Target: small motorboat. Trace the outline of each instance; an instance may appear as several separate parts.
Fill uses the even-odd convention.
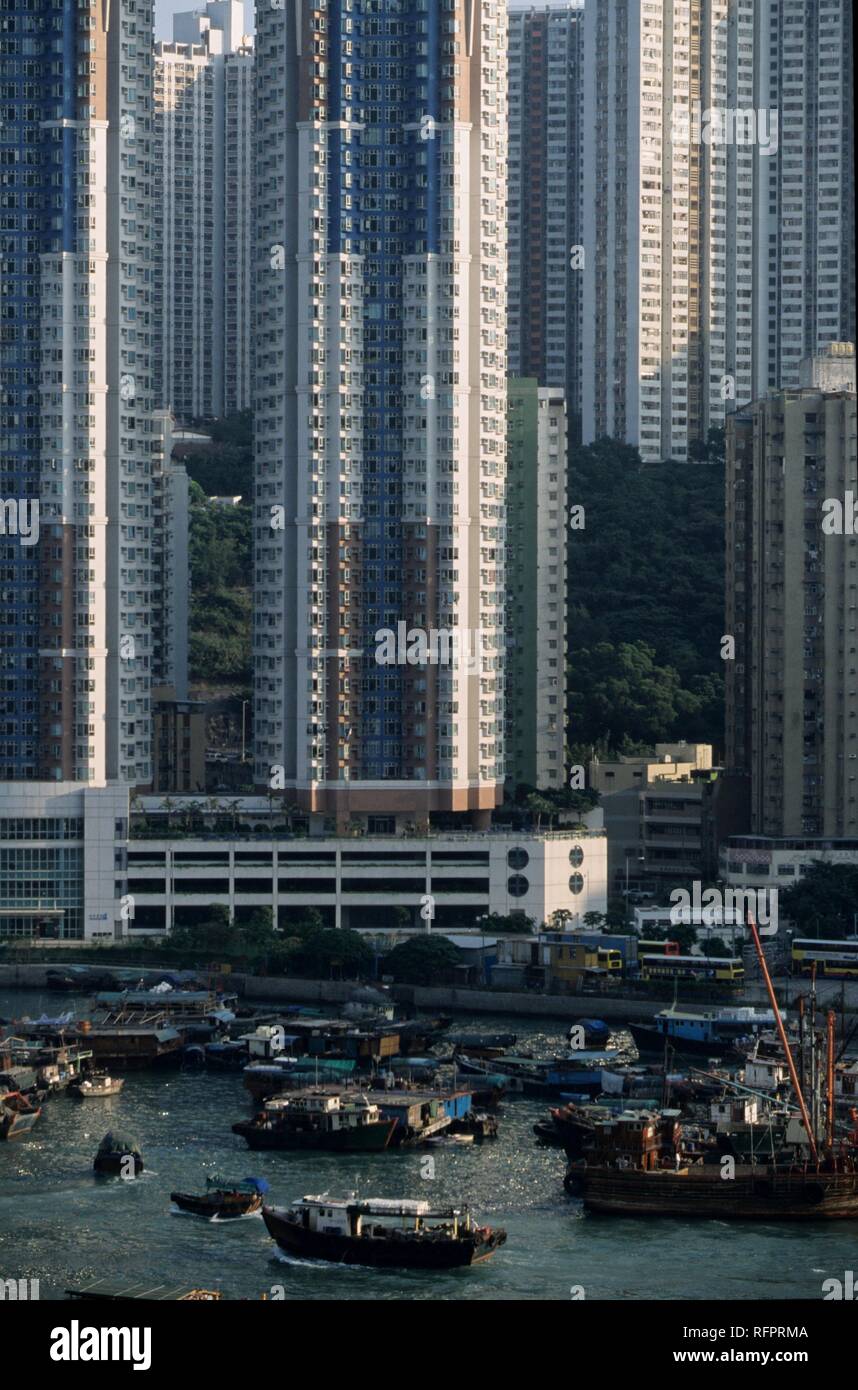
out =
[[[91,1073],[68,1084],[68,1094],[79,1099],[99,1098],[112,1096],[117,1094],[123,1089],[124,1079],[113,1077],[106,1073]]]
[[[96,1173],[103,1175],[111,1175],[126,1178],[136,1177],[143,1170],[144,1164],[136,1141],[128,1137],[108,1132],[102,1140],[94,1160],[93,1166]]]
[[[253,1214],[261,1209],[264,1195],[269,1191],[269,1184],[261,1178],[249,1177],[239,1180],[231,1180],[213,1176],[207,1178],[207,1193],[199,1195],[171,1192],[171,1201],[182,1211],[208,1218],[228,1219]]]

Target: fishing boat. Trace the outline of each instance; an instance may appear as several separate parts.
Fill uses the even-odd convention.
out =
[[[17,1090],[11,1090],[0,1093],[0,1141],[9,1141],[22,1138],[34,1127],[41,1114],[41,1106]]]
[[[568,1192],[583,1199],[586,1208],[603,1213],[729,1219],[809,1221],[858,1218],[858,1135],[837,1139],[834,1090],[836,1018],[832,1010],[827,1013],[827,1065],[818,1065],[814,991],[808,1051],[812,1081],[809,1105],[805,1095],[805,1057],[797,1069],[753,916],[749,913],[748,922],[761,973],[768,994],[798,1113],[784,1116],[783,1134],[768,1161],[741,1163],[732,1160],[729,1171],[683,1153],[681,1128],[675,1110],[657,1116],[627,1113],[596,1127],[594,1139],[584,1155],[569,1164],[564,1182]],[[736,1122],[731,1114],[725,1121],[732,1128]]]
[[[655,1014],[652,1023],[646,1024],[630,1022],[627,1026],[641,1052],[663,1052],[666,1042],[671,1044],[677,1052],[708,1056],[719,1056],[748,1046],[757,1032],[771,1027],[775,1021],[771,1011],[748,1006],[743,1007],[703,1010],[679,1009],[672,1007]]]
[[[506,1231],[475,1225],[467,1208],[433,1208],[428,1201],[348,1198],[338,1199],[324,1195],[303,1197],[288,1208],[262,1207],[267,1230],[284,1252],[295,1257],[378,1267],[442,1269],[470,1266],[488,1259],[506,1241]]]
[[[383,1117],[378,1106],[360,1094],[354,1096],[318,1091],[306,1091],[272,1099],[253,1120],[233,1124],[233,1132],[244,1138],[252,1150],[313,1150],[335,1152],[372,1152],[384,1150],[389,1145],[397,1122],[395,1118]]]
[[[239,1180],[231,1180],[216,1176],[206,1178],[207,1191],[200,1195],[173,1192],[170,1199],[181,1211],[208,1218],[231,1219],[253,1214],[261,1209],[264,1195],[269,1191],[269,1184],[261,1178],[250,1177]]]
[[[82,1100],[88,1099],[109,1097],[118,1094],[124,1086],[124,1079],[114,1077],[107,1073],[97,1072],[72,1082],[68,1086],[68,1094]]]
[[[144,1164],[136,1141],[109,1131],[104,1137],[95,1156],[93,1167],[97,1174],[127,1177],[136,1176],[143,1170]]]
[[[829,1168],[803,1163],[735,1165],[733,1179],[725,1181],[719,1168],[698,1162],[676,1170],[656,1169],[569,1167],[566,1182],[567,1190],[581,1198],[591,1211],[626,1215],[655,1215],[721,1219],[786,1220],[858,1219],[858,1169],[849,1157]]]

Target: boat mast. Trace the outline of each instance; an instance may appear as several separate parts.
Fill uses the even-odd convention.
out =
[[[811,1002],[810,1025],[810,1084],[811,1108],[814,1138],[818,1139],[819,1131],[819,1043],[817,1029],[816,962],[813,962],[811,968]]]
[[[795,1064],[783,1022],[769,971],[762,947],[756,922],[753,913],[748,911],[748,922],[761,972],[774,1014],[778,1033],[785,1055],[794,1091],[802,1114],[802,1118],[814,1161],[818,1163],[818,1156],[815,1133],[812,1128],[804,1096],[797,1073]]]
[[[826,1147],[833,1152],[835,1132],[835,1109],[834,1088],[835,1068],[836,1016],[834,1010],[829,1010],[827,1014],[827,1073],[826,1096]]]

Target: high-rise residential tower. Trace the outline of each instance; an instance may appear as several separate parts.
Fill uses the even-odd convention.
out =
[[[753,105],[754,0],[653,0],[629,5],[623,0],[589,0],[585,8],[583,131],[584,284],[582,342],[583,442],[607,436],[637,445],[644,460],[686,459],[692,442],[705,439],[710,427],[723,425],[726,411],[752,394],[753,174],[758,130],[730,134],[713,138],[712,112],[750,111]]]
[[[367,814],[424,824],[432,814],[466,812],[483,820],[501,798],[503,781],[504,513],[506,413],[506,10],[500,0],[334,0],[325,4],[288,1],[258,10],[255,291],[255,780],[342,822]]]
[[[797,387],[801,361],[822,351],[827,343],[856,339],[853,0],[767,0],[757,6],[755,48],[757,68],[755,104],[777,114],[778,148],[772,157],[758,160],[755,220],[757,235],[754,352],[755,359],[754,398],[762,397],[769,388]]]
[[[112,936],[121,918],[130,787],[151,781],[150,468],[152,0],[76,0],[14,0],[4,6],[0,38],[0,279],[3,288],[0,345],[0,935],[27,936],[47,929],[63,937]]]
[[[607,435],[639,446],[644,459],[683,458],[738,406],[773,389],[798,386],[800,362],[833,341],[855,340],[855,259],[852,10],[850,0],[613,0],[587,0],[584,23],[583,190],[585,256],[581,368],[584,441]]]
[[[0,665],[0,779],[103,783],[108,777],[144,784],[150,776],[149,504],[151,277],[150,197],[151,83],[151,0],[121,0],[108,8],[99,3],[29,0],[6,7],[0,55],[0,176],[3,186],[0,232],[3,320],[0,342],[0,467],[2,478]],[[24,533],[35,515],[36,533]]]
[[[533,378],[541,385],[562,389],[567,402],[571,438],[580,436],[581,318],[581,291],[583,279],[581,178],[583,18],[583,0],[569,0],[563,5],[544,0],[511,0],[509,11],[509,243],[508,247],[509,369],[512,377]]]
[[[858,492],[854,344],[834,344],[806,364],[798,387],[773,393],[728,418],[727,435],[727,564],[726,633],[735,639],[735,654],[725,661],[727,768],[749,778],[751,833],[755,835],[855,837],[858,833]]]
[[[244,7],[240,0],[210,0],[205,9],[174,15],[173,41],[155,44],[155,134],[152,156],[160,194],[154,205],[157,350],[154,361],[155,405],[172,410],[181,419],[216,417],[249,407],[251,339],[250,274],[253,113],[253,41],[243,34]]]
[[[510,784],[558,790],[565,785],[566,681],[567,413],[562,390],[539,387],[535,380],[510,379],[508,390],[508,438],[506,600],[507,655],[505,696],[507,777]]]

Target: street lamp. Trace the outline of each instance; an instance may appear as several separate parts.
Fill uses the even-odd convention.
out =
[[[629,861],[635,851],[626,848],[625,855],[625,895],[628,906],[629,886]],[[639,864],[645,863],[645,856],[639,846],[637,856]]]
[[[247,700],[242,700],[241,713],[241,763],[245,763],[245,756],[246,740],[245,736],[246,722],[246,710],[250,702]]]

